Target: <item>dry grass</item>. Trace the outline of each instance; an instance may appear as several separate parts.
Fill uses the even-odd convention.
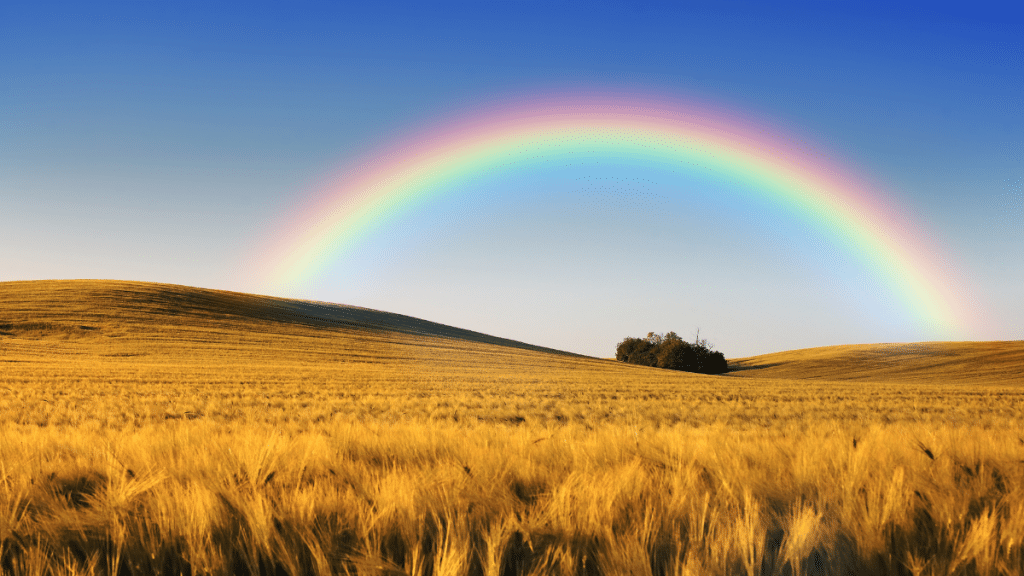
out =
[[[808,379],[842,381],[857,381],[877,383],[890,382],[902,384],[938,384],[946,386],[957,383],[968,384],[973,387],[988,384],[1024,384],[1024,342],[1008,342],[939,342],[832,346],[761,355],[756,357],[731,360],[730,365],[737,370],[736,375],[789,379]]]
[[[800,351],[740,360],[743,370],[724,376],[688,375],[562,354],[396,315],[165,285],[116,282],[0,282],[0,572],[17,574],[407,574],[411,575],[624,574],[1024,574],[1024,442],[1022,436],[1024,343],[930,344],[913,347],[844,347]]]

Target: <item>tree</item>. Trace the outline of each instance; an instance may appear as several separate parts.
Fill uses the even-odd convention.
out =
[[[663,335],[651,332],[644,338],[627,337],[619,343],[616,349],[616,360],[628,363],[677,370],[713,374],[721,374],[728,370],[727,360],[721,352],[713,351],[706,339],[700,339],[698,331],[693,344],[684,341],[674,331]]]
[[[653,352],[654,346],[652,342],[648,339],[634,338],[626,338],[618,345],[616,353],[616,359],[630,363],[644,365],[651,365],[654,358]]]
[[[656,355],[657,361],[656,366],[660,368],[678,370],[693,371],[689,369],[697,364],[698,355],[693,346],[679,339],[665,340]]]

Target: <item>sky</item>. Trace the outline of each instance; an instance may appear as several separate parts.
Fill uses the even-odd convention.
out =
[[[706,338],[729,358],[814,346],[932,340],[1014,340],[1024,338],[1024,16],[997,5],[928,3],[926,8],[837,2],[799,4],[538,2],[521,0],[448,3],[184,2],[0,2],[0,281],[84,278],[140,280],[312,299],[384,310],[577,353],[609,358],[622,338],[669,331]],[[535,167],[483,173],[383,217],[298,284],[271,283],[272,253],[321,217],[315,207],[388,152],[497,103],[509,106],[545,94],[626,94],[700,102],[792,136],[799,146],[859,176],[882,202],[914,225],[945,273],[934,282],[954,286],[965,316],[953,327],[937,332],[853,251],[826,230],[759,192],[614,156],[560,171]]]

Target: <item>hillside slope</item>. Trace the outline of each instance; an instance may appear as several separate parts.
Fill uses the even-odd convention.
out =
[[[0,425],[135,427],[190,417],[229,426],[261,423],[303,428],[329,422],[438,422],[602,426],[611,422],[643,427],[724,425],[733,428],[804,425],[812,421],[857,418],[864,422],[921,421],[1000,421],[1017,417],[1018,406],[1024,406],[1020,343],[930,344],[887,350],[883,347],[839,347],[796,351],[731,361],[735,371],[725,375],[692,374],[573,355],[402,316],[369,310],[162,284],[98,281],[0,282]]]
[[[628,395],[643,396],[644,402],[659,403],[664,394],[716,388],[715,377],[668,371],[575,355],[403,316],[358,308],[154,283],[85,280],[0,282],[0,420],[42,425],[77,425],[90,420],[105,426],[141,425],[170,418],[200,417],[222,422],[248,421],[313,423],[348,418],[364,420],[551,421],[621,419],[638,407],[617,400]]]
[[[222,328],[259,329],[267,330],[276,325],[283,328],[289,325],[430,337],[454,339],[564,355],[576,355],[402,315],[353,306],[279,298],[175,285],[140,282],[89,280],[0,282],[0,335],[15,336],[22,334],[78,334],[96,329],[107,323],[173,326],[209,326],[220,324]]]
[[[835,381],[978,383],[1024,383],[1024,341],[1001,342],[933,342],[902,344],[871,344],[822,347],[782,352],[730,360],[731,375],[741,377],[830,380]]]
[[[1024,487],[1020,343],[927,344],[896,347],[850,346],[796,351],[737,360],[733,375],[688,374],[572,355],[377,311],[175,286],[129,282],[0,282],[0,572],[14,574],[190,573],[421,574],[423,566],[452,575],[493,574],[574,573],[594,565],[600,574],[652,573],[652,558],[660,558],[656,573],[732,574],[758,550],[772,573],[833,573],[898,573],[878,559],[926,558],[936,566],[1024,566],[1019,548],[999,545],[1007,534],[1019,540]],[[778,569],[787,557],[801,570]]]
[[[589,373],[593,371],[640,375],[644,378],[706,380],[705,376],[645,368],[571,354],[407,316],[358,307],[163,284],[124,281],[72,280],[0,282],[0,365],[26,361],[49,362],[125,359],[136,364],[193,364],[201,372],[202,365],[269,366],[351,363],[399,365],[411,371],[516,370],[515,366]],[[1024,341],[1003,342],[950,342],[848,345],[803,349],[729,360],[731,378],[834,381],[1024,383]]]

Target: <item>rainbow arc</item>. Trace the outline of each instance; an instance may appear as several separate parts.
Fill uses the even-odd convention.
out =
[[[482,175],[523,170],[543,164],[571,163],[582,158],[603,158],[726,178],[741,188],[801,213],[866,265],[922,323],[948,334],[961,333],[970,320],[969,307],[948,269],[936,257],[937,249],[916,226],[853,170],[798,144],[799,140],[781,132],[708,107],[648,96],[583,97],[577,95],[531,99],[467,115],[418,133],[342,175],[298,211],[279,236],[263,289],[278,292],[318,276],[366,233],[383,226],[412,205],[458,190],[467,182]]]

